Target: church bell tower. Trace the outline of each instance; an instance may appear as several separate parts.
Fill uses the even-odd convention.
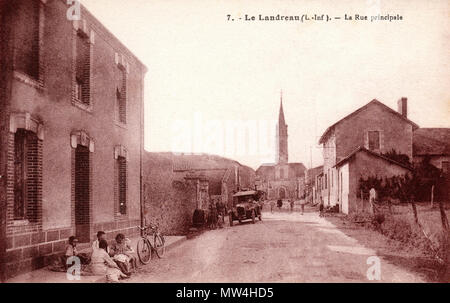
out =
[[[284,164],[288,163],[288,130],[287,132],[288,127],[285,122],[284,111],[283,113],[283,108],[282,91],[281,94],[280,99],[280,103],[279,118],[277,128],[277,156],[278,164]]]

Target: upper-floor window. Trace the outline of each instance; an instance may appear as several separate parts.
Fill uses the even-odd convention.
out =
[[[17,13],[17,22],[14,29],[16,38],[15,47],[15,59],[14,61],[15,69],[25,74],[35,80],[40,80],[40,22],[41,14],[40,12],[41,0],[16,0],[15,2]]]
[[[79,30],[78,29],[76,37],[76,55],[75,78],[75,98],[80,102],[86,105],[90,105],[90,65],[91,59],[90,44],[89,37]]]
[[[368,144],[369,150],[379,150],[380,148],[380,132],[378,131],[368,131]]]
[[[116,89],[115,112],[115,120],[121,123],[126,124],[126,120],[127,94],[127,72],[124,66],[119,66],[119,76],[117,82]]]

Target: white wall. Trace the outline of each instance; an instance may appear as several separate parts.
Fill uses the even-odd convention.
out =
[[[349,165],[347,162],[346,164],[339,168],[338,171],[339,176],[343,176],[340,179],[340,183],[341,188],[339,192],[339,199],[341,202],[341,208],[343,213],[348,214],[349,212]]]

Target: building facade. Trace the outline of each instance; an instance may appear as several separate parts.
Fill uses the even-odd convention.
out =
[[[318,191],[319,184],[320,180],[319,176],[323,171],[323,166],[319,166],[307,170],[305,173],[305,197],[307,202],[312,204],[314,205],[320,202],[320,199],[318,199],[317,191]]]
[[[143,163],[144,170],[143,174],[144,194],[144,213],[146,221],[159,225],[163,233],[167,235],[182,235],[187,233],[192,224],[193,213],[197,209],[208,210],[210,205],[219,202],[223,202],[231,209],[233,200],[233,194],[242,189],[254,188],[255,171],[235,161],[217,156],[205,155],[177,155],[170,153],[145,153]]]
[[[90,13],[82,6],[80,20],[67,20],[68,3],[61,0],[16,0],[5,5],[9,11],[8,20],[4,24],[9,29],[3,39],[9,43],[8,49],[1,56],[11,63],[8,67],[8,89],[2,95],[2,103],[9,103],[8,128],[6,141],[6,172],[2,177],[6,185],[6,252],[2,262],[8,277],[46,265],[50,256],[64,250],[68,236],[75,235],[87,247],[98,230],[104,230],[110,238],[119,231],[131,236],[137,233],[135,226],[140,224],[141,212],[141,155],[143,148],[143,83],[146,67]]]
[[[283,106],[282,100],[281,99],[277,129],[277,135],[276,139],[277,143],[276,148],[277,162],[274,164],[262,164],[256,171],[257,181],[257,189],[266,192],[266,196],[269,200],[280,199],[298,199],[303,197],[305,186],[305,176],[306,167],[301,163],[288,163],[288,127],[285,121]]]
[[[347,205],[355,202],[355,182],[368,173],[378,174],[379,177],[390,176],[390,171],[387,167],[395,166],[394,173],[405,173],[405,167],[387,159],[383,155],[394,150],[398,154],[406,156],[411,162],[413,158],[413,131],[419,127],[407,118],[407,98],[401,98],[398,102],[398,113],[377,100],[373,100],[364,106],[330,126],[321,137],[319,143],[323,145],[323,157],[324,161],[323,170],[322,198],[326,207],[338,205],[341,211],[347,212],[353,208]],[[348,167],[342,165],[353,160],[350,172]],[[385,174],[382,169],[377,169],[380,165],[385,168]],[[374,161],[364,161],[368,156]]]
[[[419,128],[414,132],[413,139],[413,161],[415,166],[418,166],[427,161],[436,168],[440,170],[445,180],[442,184],[436,185],[434,189],[428,188],[423,189],[420,199],[427,201],[431,201],[431,193],[433,190],[433,199],[436,201],[448,201],[450,192],[450,128]]]

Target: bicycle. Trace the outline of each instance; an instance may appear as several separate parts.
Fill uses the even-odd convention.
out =
[[[150,225],[143,227],[137,226],[137,228],[141,230],[143,234],[137,244],[137,253],[140,260],[143,264],[148,264],[152,256],[152,252],[155,252],[158,258],[162,258],[164,254],[165,250],[165,241],[164,236],[160,234],[158,225]],[[148,230],[152,230],[149,234]]]

